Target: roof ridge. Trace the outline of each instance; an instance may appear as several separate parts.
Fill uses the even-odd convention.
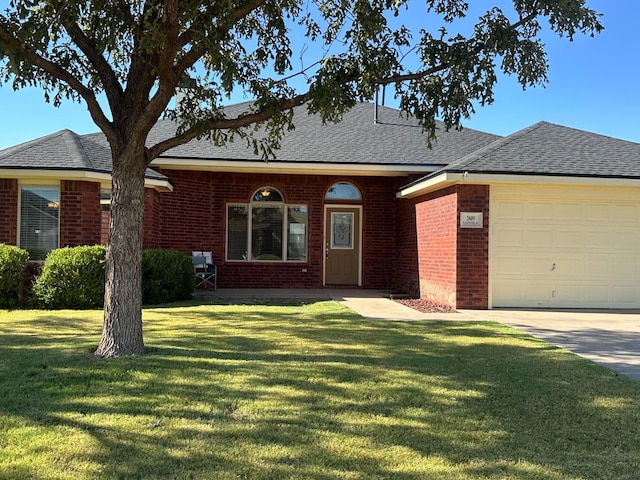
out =
[[[75,135],[75,132],[68,129],[64,129],[57,131],[38,138],[32,139],[22,143],[8,147],[0,151],[0,158],[16,154],[34,147],[47,142],[53,138],[55,138],[64,135],[69,132]]]
[[[442,169],[443,170],[450,170],[452,166],[457,166],[464,163],[467,166],[471,166],[474,162],[478,161],[497,150],[534,131],[549,123],[548,122],[540,121],[532,125],[524,128],[504,137],[499,138],[479,149],[466,155],[457,161],[453,162]]]
[[[81,162],[83,164],[89,168],[93,168],[94,166],[89,157],[84,149],[80,140],[79,135],[69,129],[62,131],[64,141],[66,146],[69,151],[70,155],[77,155],[77,157]]]

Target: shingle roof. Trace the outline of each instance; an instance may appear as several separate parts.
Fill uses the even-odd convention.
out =
[[[378,106],[378,123],[374,125],[374,105],[370,103],[359,103],[347,112],[339,123],[328,123],[323,125],[319,115],[308,115],[305,106],[297,107],[293,119],[295,130],[285,133],[281,148],[276,153],[275,162],[298,162],[321,163],[396,165],[445,165],[455,159],[470,153],[495,140],[499,136],[469,129],[446,132],[442,123],[438,123],[438,139],[430,151],[427,147],[427,137],[415,119],[401,117],[399,110]],[[260,157],[248,148],[245,141],[239,140],[224,147],[216,147],[207,140],[198,140],[175,148],[165,153],[162,157],[200,159],[261,161]],[[155,142],[169,137],[175,133],[175,123],[162,121],[153,129],[149,140]],[[226,108],[238,109],[249,104],[240,104]]]
[[[0,168],[9,169],[82,171],[111,174],[111,156],[109,147],[105,137],[101,134],[79,135],[69,130],[65,129],[52,134],[5,149],[0,151]],[[160,174],[151,169],[147,169],[146,178],[161,180],[167,180],[166,176]]]
[[[545,122],[540,122],[513,134],[499,139],[428,176],[431,177],[443,172],[462,172],[477,173],[569,176],[640,178],[640,144]]]
[[[61,131],[5,149],[0,151],[0,168],[54,169],[61,170],[93,169],[91,163],[79,142],[78,135],[69,130],[61,130]]]

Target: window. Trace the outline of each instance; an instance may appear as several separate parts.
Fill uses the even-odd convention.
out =
[[[249,204],[227,204],[227,260],[266,261],[307,261],[307,205],[288,205],[284,203],[282,194],[271,187],[263,187],[255,192]]]
[[[362,199],[361,194],[357,187],[349,183],[345,182],[339,182],[332,185],[327,192],[325,198],[327,200],[349,200],[353,201]]]
[[[20,223],[19,246],[29,252],[31,260],[43,260],[51,250],[58,248],[59,242],[59,210],[60,192],[58,187],[38,186],[22,186],[20,192]]]

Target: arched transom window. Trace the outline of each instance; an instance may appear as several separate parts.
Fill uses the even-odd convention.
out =
[[[308,220],[307,205],[286,204],[281,192],[271,186],[264,186],[254,192],[249,203],[241,204],[236,203],[227,205],[227,261],[286,261],[303,262],[307,260],[307,230]]]
[[[325,200],[344,200],[357,201],[362,199],[359,189],[350,183],[346,182],[339,182],[332,185],[328,190],[325,196]]]

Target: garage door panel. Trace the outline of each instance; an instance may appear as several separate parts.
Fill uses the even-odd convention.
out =
[[[610,205],[598,204],[590,204],[584,211],[585,213],[584,218],[587,222],[600,223],[608,223],[612,218],[612,209]]]
[[[551,268],[552,263],[547,256],[543,256],[529,255],[524,260],[525,268],[523,274],[528,277],[534,276],[538,276],[547,277]]]
[[[556,231],[555,236],[556,241],[555,242],[557,248],[564,249],[571,249],[582,248],[584,239],[581,231],[574,229],[569,230],[567,229],[560,229]]]
[[[524,244],[526,248],[533,249],[549,249],[553,248],[554,240],[554,235],[552,229],[530,229],[524,232]]]
[[[589,251],[606,249],[608,251],[611,247],[610,237],[610,232],[604,229],[600,230],[598,229],[585,229],[583,233],[585,253],[588,253]]]
[[[620,277],[629,278],[633,278],[638,276],[638,263],[637,259],[631,258],[613,258],[610,262],[611,273],[615,276]]]
[[[623,252],[634,253],[638,250],[639,245],[638,244],[639,237],[636,231],[629,229],[624,230],[612,232],[612,242],[615,247],[617,253]]]
[[[590,279],[605,278],[609,278],[611,274],[611,268],[610,259],[605,255],[595,256],[597,255],[588,256],[584,261],[584,277]]]
[[[640,190],[629,188],[606,189],[577,187],[546,187],[542,189],[531,186],[525,187],[515,186],[492,188],[490,256],[491,297],[493,306],[640,308]]]
[[[612,221],[618,222],[622,224],[628,222],[635,223],[640,221],[640,208],[636,205],[614,205],[612,213]]]
[[[613,301],[617,304],[628,304],[633,307],[637,303],[638,293],[638,289],[636,285],[617,285],[613,287]]]
[[[585,288],[585,306],[595,305],[596,306],[603,305],[607,304],[611,302],[610,295],[610,286],[607,284],[602,284],[598,285],[586,285]]]
[[[549,203],[546,204],[547,210],[553,210],[554,214],[550,220],[551,222],[563,224],[579,223],[583,217],[583,205],[578,203],[563,203],[555,204],[550,209]]]
[[[496,214],[505,222],[506,222],[510,219],[522,220],[524,217],[524,205],[522,202],[514,201],[503,201],[498,205]]]
[[[525,203],[522,209],[526,218],[532,223],[538,222],[544,224],[548,224],[553,218],[553,212],[549,208],[548,203],[544,202],[532,202],[530,203]]]
[[[496,232],[496,245],[503,249],[511,247],[519,248],[523,247],[524,232],[520,230],[512,228],[499,228]]]

